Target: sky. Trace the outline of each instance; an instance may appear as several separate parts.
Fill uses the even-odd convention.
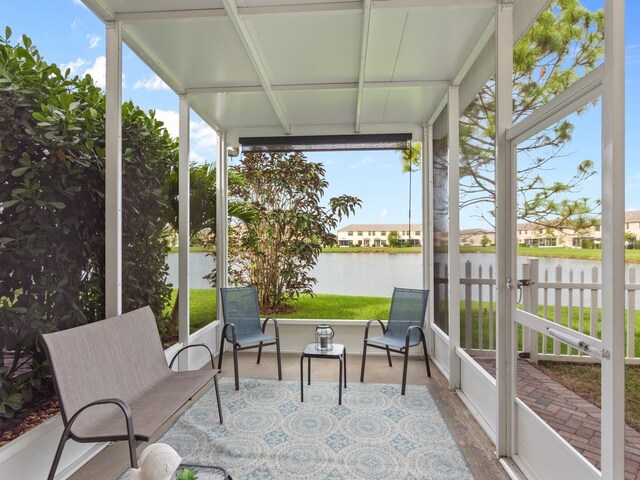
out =
[[[4,36],[4,26],[10,26],[13,32],[11,39],[14,45],[24,33],[29,36],[47,62],[70,68],[73,74],[91,74],[97,85],[104,87],[105,75],[105,40],[104,25],[78,0],[0,0],[0,35]],[[408,223],[409,175],[401,172],[400,153],[392,151],[364,151],[360,152],[319,152],[306,154],[310,160],[322,162],[326,168],[329,185],[325,198],[342,194],[355,195],[361,199],[363,206],[351,217],[341,223],[339,228],[351,223]],[[640,0],[626,0],[627,17],[626,36],[626,210],[640,210],[640,28]],[[123,100],[131,100],[145,110],[154,109],[158,118],[164,121],[170,133],[177,137],[178,125],[178,97],[140,60],[125,46],[123,50]],[[554,169],[542,172],[547,183],[565,179],[582,159],[592,159],[600,172],[600,132],[599,107],[594,107],[581,116],[571,117],[576,127],[572,143],[564,149],[565,157],[554,163]],[[192,111],[191,124],[191,160],[197,162],[214,162],[216,154],[216,134]],[[421,220],[420,179],[419,172],[412,177],[412,225]],[[483,211],[468,209],[461,212],[461,228],[489,227],[476,217]],[[577,195],[593,197],[600,194],[600,178],[598,174],[588,180]],[[582,0],[586,8],[595,9],[602,6],[604,0]]]

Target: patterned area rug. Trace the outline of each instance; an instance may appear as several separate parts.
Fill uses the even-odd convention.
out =
[[[308,479],[328,480],[383,479],[473,479],[471,472],[426,387],[407,385],[406,397],[401,396],[399,386],[353,382],[343,392],[343,405],[339,406],[337,382],[312,382],[311,386],[305,385],[305,402],[300,403],[300,383],[293,381],[242,379],[239,391],[234,391],[233,378],[222,378],[220,382],[224,424],[219,425],[214,390],[212,389],[186,411],[159,441],[173,446],[188,464],[220,465],[226,468],[235,480],[250,479],[281,479],[285,480]]]

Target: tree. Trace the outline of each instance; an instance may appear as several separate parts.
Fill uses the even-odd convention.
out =
[[[56,66],[47,64],[26,36],[15,46],[8,43],[11,32],[7,27],[4,39],[0,38],[0,353],[0,416],[9,417],[33,396],[46,373],[42,351],[36,344],[38,335],[97,320],[104,317],[105,183],[105,96],[89,77],[71,77]],[[122,107],[123,143],[123,309],[128,310],[148,304],[160,319],[171,291],[165,282],[167,273],[163,213],[166,208],[165,178],[171,163],[177,160],[177,146],[152,112],[146,113],[128,101]]]
[[[570,86],[579,76],[596,67],[603,54],[603,39],[604,17],[602,11],[593,13],[583,7],[579,0],[556,0],[541,15],[514,48],[514,93],[513,97],[514,123],[523,118]],[[565,180],[547,184],[540,174],[541,170],[553,168],[550,162],[564,155],[563,148],[571,139],[574,126],[567,120],[563,120],[533,137],[525,144],[520,145],[520,156],[526,155],[529,162],[518,164],[518,219],[551,228],[570,227],[576,230],[585,230],[594,224],[596,218],[592,214],[599,205],[599,201],[586,198],[569,198],[595,172],[592,160],[585,159],[579,164],[575,173]],[[465,111],[460,125],[461,143],[461,208],[485,202],[495,204],[495,85],[492,78],[482,89]],[[481,215],[488,223],[493,224],[493,208],[488,215]]]
[[[411,143],[408,149],[403,150],[401,155],[402,169],[403,173],[409,173],[408,207],[408,220],[409,230],[408,234],[409,238],[409,245],[411,242],[411,221],[412,193],[412,172],[420,170],[421,160],[421,149],[422,145],[419,141],[414,143]]]
[[[211,234],[215,233],[217,214],[217,202],[216,169],[214,164],[190,164],[190,213],[189,236],[192,241],[201,231],[208,230]],[[174,231],[178,231],[179,187],[178,169],[176,164],[172,168],[167,180],[167,185],[169,200],[169,208],[167,212],[167,221]],[[230,199],[228,207],[229,215],[244,222],[252,222],[256,217],[256,212],[245,202]],[[228,179],[230,185],[243,183],[243,179],[236,169],[230,169]]]
[[[401,245],[398,232],[396,231],[390,231],[387,236],[387,240],[390,247],[398,247]]]
[[[217,202],[216,169],[213,164],[190,164],[190,212],[189,237],[191,242],[203,231],[207,231],[207,238],[204,243],[208,246],[214,246],[217,217]],[[168,176],[166,185],[169,199],[166,220],[175,233],[179,230],[179,181],[178,166],[176,162]],[[246,223],[254,222],[257,217],[257,212],[245,202],[230,199],[228,203],[228,212],[230,216]],[[178,332],[179,308],[179,297],[177,293],[171,312],[171,323],[165,326],[165,332],[167,336],[177,338]],[[242,184],[243,180],[240,174],[234,169],[229,169],[228,180],[230,184]],[[215,284],[215,274],[206,278],[213,278]]]
[[[234,228],[230,237],[230,263],[234,266],[231,273],[232,282],[257,285],[260,307],[266,311],[281,311],[286,308],[289,301],[298,297],[300,293],[314,294],[312,288],[316,281],[309,273],[316,263],[323,246],[337,245],[337,238],[332,232],[340,221],[352,214],[361,203],[358,198],[347,195],[330,198],[326,207],[321,204],[328,183],[325,178],[325,170],[322,164],[308,161],[302,153],[251,153],[244,155],[238,169],[245,181],[242,185],[230,185],[229,191],[231,195],[250,204],[258,213],[258,220],[241,228]]]

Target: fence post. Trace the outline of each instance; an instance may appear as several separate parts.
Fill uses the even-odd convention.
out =
[[[592,266],[592,279],[593,287],[591,290],[590,319],[590,330],[589,335],[595,338],[600,338],[597,328],[599,303],[598,300],[598,292],[600,288],[598,282],[599,270],[597,266]]]
[[[627,358],[635,358],[635,299],[637,290],[632,290],[630,287],[627,291],[628,298],[627,301],[628,306],[627,313]],[[635,267],[629,267],[628,270],[629,274],[628,281],[629,284],[636,284],[636,271]]]
[[[468,281],[465,285],[465,348],[468,349],[472,348],[472,285]],[[470,280],[472,276],[472,266],[470,260],[465,261],[465,279]]]
[[[530,286],[528,287],[529,295],[529,308],[528,312],[538,316],[539,290],[538,284],[539,278],[539,259],[535,258],[531,258],[529,261],[529,272]],[[530,339],[530,345],[529,349],[530,353],[530,361],[536,364],[538,363],[539,341],[539,334],[536,332],[532,332]]]
[[[521,290],[522,296],[522,310],[530,313],[530,289],[526,281],[530,279],[530,266],[527,262],[522,265],[522,279],[526,280],[518,285]],[[526,358],[526,354],[530,355],[531,351],[530,347],[531,329],[527,327],[522,327],[522,349],[523,357]]]

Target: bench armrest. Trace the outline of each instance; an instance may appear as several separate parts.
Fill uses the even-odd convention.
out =
[[[181,348],[178,352],[175,353],[169,364],[169,368],[171,369],[174,362],[177,358],[180,353],[189,348],[194,347],[202,347],[206,348],[209,353],[211,361],[212,369],[215,369],[214,364],[214,356],[212,352],[208,346],[204,344],[191,344]]]
[[[117,398],[107,398],[94,401],[82,407],[70,418],[65,427],[62,438],[64,439],[68,438],[72,426],[79,415],[87,409],[97,405],[110,404],[114,404],[121,409],[125,417],[126,422],[130,456],[131,460],[132,468],[138,468],[136,451],[135,450],[135,439],[133,425],[132,413],[130,408],[126,402]]]

